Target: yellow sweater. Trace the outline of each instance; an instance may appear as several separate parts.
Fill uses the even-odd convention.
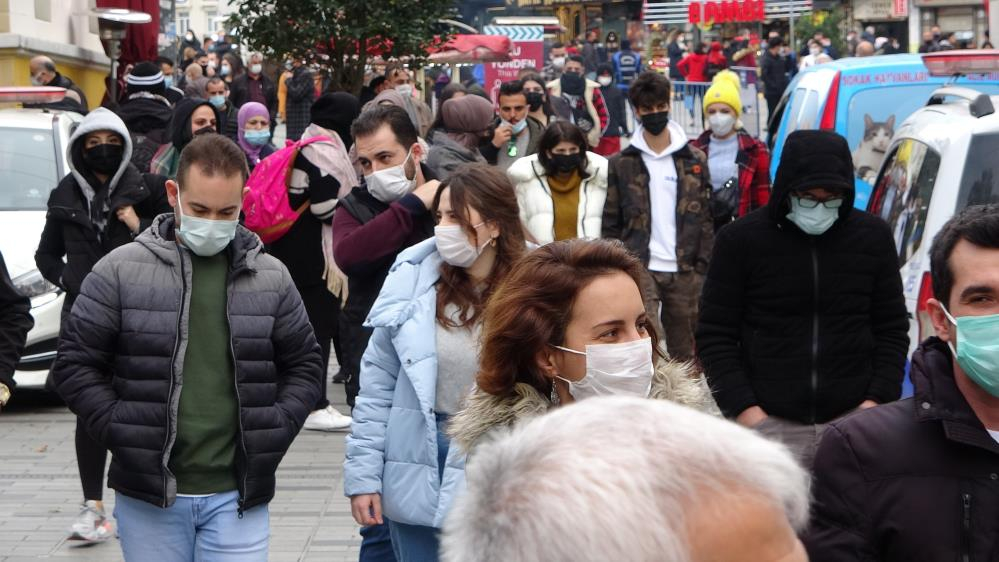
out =
[[[554,232],[556,241],[575,238],[578,236],[577,226],[578,220],[578,210],[580,198],[580,188],[582,180],[579,170],[575,170],[567,177],[546,176],[552,194],[554,217]]]

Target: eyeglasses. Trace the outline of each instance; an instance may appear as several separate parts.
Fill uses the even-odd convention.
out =
[[[816,208],[820,203],[826,208],[833,209],[840,208],[844,201],[844,197],[837,197],[828,199],[824,201],[820,201],[815,199],[798,196],[798,200],[801,207],[809,209]]]

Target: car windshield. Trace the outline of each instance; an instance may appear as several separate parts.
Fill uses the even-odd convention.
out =
[[[46,210],[48,195],[58,182],[58,167],[52,131],[40,129],[4,128],[0,130],[0,211],[23,210]]]
[[[999,160],[995,156],[999,150],[999,133],[973,135],[970,143],[958,197],[957,212],[968,206],[982,204],[999,202],[999,186],[996,181],[999,177]]]

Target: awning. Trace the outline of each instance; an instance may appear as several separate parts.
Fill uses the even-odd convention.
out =
[[[436,64],[505,62],[510,60],[511,41],[509,37],[492,35],[454,35],[442,46],[428,49],[430,62]]]

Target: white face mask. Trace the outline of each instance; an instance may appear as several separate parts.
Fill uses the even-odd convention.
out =
[[[598,83],[602,86],[607,87],[605,86],[610,86],[612,82],[612,78],[610,77],[605,76],[601,76],[599,77],[598,78]]]
[[[654,373],[652,343],[650,337],[626,343],[593,345],[587,345],[585,353],[559,346],[552,347],[574,354],[586,356],[586,374],[582,380],[572,381],[558,377],[569,384],[571,395],[577,400],[594,396],[623,395],[647,397],[650,391],[652,378]]]
[[[32,75],[30,79],[32,85],[38,87],[46,85],[40,74],[38,75]]]
[[[822,49],[815,47],[811,48],[810,49],[810,54],[815,57],[822,53]]]
[[[183,212],[179,188],[178,187],[177,202],[180,222],[176,230],[177,235],[186,247],[199,256],[208,257],[216,255],[228,246],[235,236],[238,225],[238,220],[213,220],[187,216]]]
[[[407,96],[411,96],[413,92],[413,86],[409,84],[403,84],[395,87],[395,90],[401,95],[405,97]]]
[[[374,172],[370,175],[364,176],[369,193],[374,197],[384,203],[389,204],[400,199],[414,189],[416,184],[415,178],[409,179],[406,175],[405,166],[412,154],[411,148],[404,162],[400,165]]]
[[[485,248],[493,239],[489,239],[480,247],[474,246],[468,239],[467,235],[460,225],[435,226],[435,241],[438,252],[446,263],[459,268],[466,268],[474,264]],[[486,223],[482,222],[472,228],[477,229]]]
[[[566,61],[566,57],[562,56],[560,57],[555,57],[551,59],[552,65],[556,68],[560,68],[564,67]]]
[[[728,135],[732,130],[736,120],[734,115],[726,113],[716,113],[709,116],[708,119],[709,125],[715,136],[722,137]]]

